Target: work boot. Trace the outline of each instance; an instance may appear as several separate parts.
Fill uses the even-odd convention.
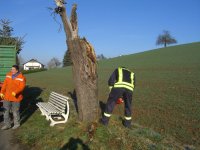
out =
[[[21,126],[18,124],[16,126],[15,124],[12,128],[13,130],[18,128],[19,127]]]
[[[127,128],[131,129],[131,121],[123,120],[122,119],[122,123],[125,128]]]
[[[99,123],[105,126],[109,125],[107,124],[109,123],[104,120],[103,119],[103,118],[99,120]]]
[[[2,130],[7,130],[11,128],[11,126],[4,125],[1,129]]]

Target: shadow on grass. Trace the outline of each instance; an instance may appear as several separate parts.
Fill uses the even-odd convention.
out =
[[[75,89],[74,88],[73,92],[68,92],[68,93],[71,97],[73,101],[77,114],[78,112],[78,106],[77,101],[77,97]]]
[[[85,144],[84,144],[82,140],[78,138],[74,139],[76,138],[70,138],[69,142],[64,145],[60,150],[76,150],[80,149],[80,145],[82,148],[82,150],[90,150],[90,148]]]
[[[20,106],[20,110],[21,124],[25,123],[28,119],[37,109],[36,103],[40,102],[43,100],[40,98],[38,98],[42,92],[42,89],[38,87],[29,87],[27,85],[23,93],[24,97],[22,101]]]

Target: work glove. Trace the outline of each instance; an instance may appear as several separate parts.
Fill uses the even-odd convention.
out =
[[[4,99],[4,94],[0,93],[0,98],[3,99]]]
[[[109,91],[111,91],[113,87],[114,86],[109,86]]]
[[[15,92],[14,92],[12,92],[12,96],[14,96],[15,98],[16,94]]]

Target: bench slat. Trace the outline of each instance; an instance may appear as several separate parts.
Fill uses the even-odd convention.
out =
[[[60,97],[52,96],[52,94],[49,98],[49,101],[53,100],[51,99],[58,101],[58,103],[62,103],[62,104],[66,105],[67,101],[63,101],[63,99],[58,98]]]
[[[52,96],[50,98],[49,96],[49,101],[53,100],[54,101],[55,101],[64,105],[66,105],[67,101],[64,101],[58,97]]]
[[[39,107],[40,106],[50,113],[61,114],[61,112],[51,105],[51,104],[43,102],[38,103]]]
[[[59,103],[63,105],[67,105],[65,104],[68,102],[62,101],[63,100],[58,98],[58,97],[51,96],[49,99],[49,101],[56,101],[54,102]]]
[[[65,107],[61,107],[59,104],[55,103],[49,102],[51,105],[55,107],[59,110],[63,112],[65,112],[66,105]]]
[[[69,99],[69,98],[60,94],[54,92],[50,93],[53,95],[57,95],[55,96],[63,99],[63,100],[67,102]]]
[[[67,106],[63,107],[56,103],[48,102],[50,104],[57,109],[63,113],[65,113],[65,110]]]
[[[58,109],[65,109],[66,105],[65,106],[61,106],[61,105],[53,101],[49,101],[51,102],[47,102],[53,105],[54,107],[54,105],[58,107],[60,108]]]

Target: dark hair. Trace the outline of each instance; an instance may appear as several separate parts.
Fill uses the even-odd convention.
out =
[[[16,69],[18,71],[19,71],[19,67],[20,66],[16,65],[11,66]]]

